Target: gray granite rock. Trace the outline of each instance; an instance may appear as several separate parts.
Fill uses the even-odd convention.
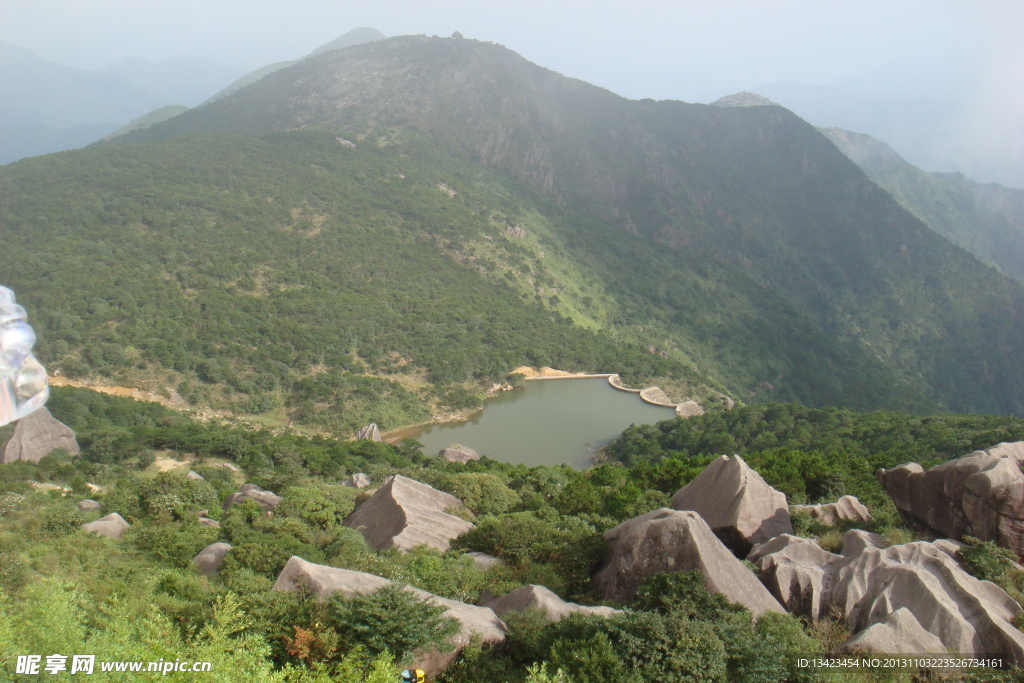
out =
[[[730,600],[749,608],[755,615],[768,611],[784,612],[783,608],[747,567],[732,554],[712,532],[707,523],[695,512],[662,508],[623,523],[603,534],[606,542],[604,563],[593,579],[594,590],[604,598],[624,602],[632,600],[644,579],[657,573],[696,570],[704,574],[707,590],[722,594]]]
[[[621,612],[611,607],[601,606],[585,606],[565,601],[544,586],[531,584],[512,591],[503,596],[482,600],[480,604],[493,610],[499,617],[503,617],[510,612],[518,612],[533,608],[541,610],[550,622],[560,621],[565,615],[573,613],[583,613],[607,617]]]
[[[14,432],[8,440],[0,448],[0,464],[19,461],[37,462],[54,450],[62,448],[67,450],[70,455],[75,456],[79,455],[80,449],[73,430],[54,418],[46,407],[40,407],[31,413],[16,421]]]
[[[480,457],[478,453],[472,449],[459,444],[453,445],[440,451],[439,455],[449,462],[458,462],[464,464],[473,460],[479,460]]]
[[[831,525],[841,520],[863,523],[871,522],[872,518],[867,508],[855,496],[845,495],[833,503],[810,505],[795,505],[790,508],[794,512],[804,512],[825,524]]]
[[[370,477],[363,473],[357,473],[352,475],[341,484],[343,486],[360,489],[370,486],[372,482]]]
[[[376,442],[383,442],[383,437],[376,423],[370,423],[370,424],[362,428],[356,433],[355,440],[370,440]]]
[[[86,531],[114,539],[119,539],[130,526],[128,522],[117,513],[111,513],[93,522],[83,524],[81,528]]]
[[[248,499],[255,500],[265,511],[272,512],[281,501],[282,503],[283,498],[254,484],[248,483],[241,486],[238,492],[228,495],[223,504],[223,510],[227,510],[236,503]]]
[[[462,630],[450,640],[455,649],[447,654],[435,651],[417,653],[414,666],[425,670],[431,680],[450,665],[462,650],[475,638],[484,646],[502,642],[508,632],[507,627],[490,608],[476,606],[442,598],[418,589],[406,586],[405,590],[446,609],[445,615],[455,618],[460,624]],[[278,577],[272,589],[280,591],[308,590],[321,601],[337,591],[345,595],[366,594],[390,584],[389,580],[370,574],[313,564],[293,555]]]
[[[77,505],[78,509],[82,512],[99,512],[102,508],[101,504],[97,501],[89,499],[81,500]]]
[[[891,470],[879,470],[875,476],[889,494],[902,516],[912,525],[958,540],[967,535],[994,542],[1015,552],[1018,557],[1024,557],[1024,473],[1020,470],[1024,458],[1024,442],[998,444],[991,448],[948,461],[925,471],[916,463],[902,465]]]
[[[391,548],[407,551],[419,545],[425,545],[442,550],[448,550],[451,540],[472,528],[472,524],[445,511],[463,507],[462,502],[455,497],[426,485],[396,474],[388,478],[372,496],[358,507],[344,522],[345,526],[359,530],[365,538],[368,545],[376,550]]]
[[[207,546],[193,557],[192,562],[202,574],[209,575],[218,572],[225,559],[226,554],[232,547],[229,543],[219,542]]]
[[[745,557],[754,545],[766,542],[776,536],[793,532],[785,495],[771,487],[738,456],[723,456],[710,463],[701,474],[671,497],[671,506],[677,510],[691,510],[697,512],[724,543],[741,557]]]

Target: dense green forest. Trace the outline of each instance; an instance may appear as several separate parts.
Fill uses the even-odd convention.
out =
[[[517,365],[549,365],[568,370],[621,373],[629,386],[657,382],[673,397],[713,408],[731,399],[910,410],[1024,414],[1024,287],[978,262],[910,216],[810,126],[778,107],[720,108],[674,102],[632,101],[541,68],[494,44],[413,37],[385,40],[317,55],[203,107],[91,148],[17,162],[0,168],[0,280],[15,290],[37,326],[41,361],[64,377],[149,390],[192,408],[224,409],[258,423],[343,435],[373,420],[387,430],[474,406]]]
[[[876,520],[867,526],[893,543],[912,539],[888,502],[874,492],[873,468],[913,459],[929,463],[1024,434],[1024,419],[951,415],[923,418],[892,412],[864,413],[776,404],[631,429],[608,448],[612,460],[581,471],[563,466],[526,467],[483,459],[463,465],[425,455],[410,441],[399,446],[304,437],[199,423],[162,407],[77,389],[55,389],[49,406],[54,415],[77,430],[83,448],[79,458],[57,451],[35,464],[18,462],[0,466],[0,639],[5,653],[101,653],[109,660],[155,661],[167,657],[213,662],[218,681],[393,681],[412,649],[443,640],[451,625],[406,594],[387,591],[318,603],[311,597],[269,590],[288,557],[371,573],[471,604],[487,591],[496,596],[528,583],[544,584],[565,599],[594,605],[588,579],[600,559],[601,533],[622,521],[657,508],[723,450],[737,452],[793,501],[825,502],[848,492],[863,496]],[[529,611],[507,621],[511,632],[505,643],[486,650],[470,647],[443,676],[441,681],[573,681],[594,676],[610,681],[830,681],[829,676],[795,668],[796,657],[826,651],[848,635],[838,621],[826,619],[812,626],[786,614],[757,617],[706,590],[699,575],[682,572],[653,576],[623,613],[608,619],[576,615],[550,625]],[[337,484],[356,470],[368,473],[377,481],[397,472],[461,497],[476,528],[456,540],[452,551],[372,552],[359,534],[340,523],[367,494]],[[1021,593],[1021,575],[993,548],[980,546],[964,561],[971,571]],[[285,498],[270,518],[252,501],[222,512],[220,502],[246,480],[273,490]],[[190,566],[194,553],[216,540],[233,544],[219,575],[203,576]],[[133,525],[119,541],[84,533],[78,525],[115,510]],[[844,528],[796,524],[799,533],[815,533],[827,548]],[[464,551],[488,551],[506,564],[481,571]],[[101,501],[101,513],[80,513],[74,502],[87,497]],[[195,520],[201,508],[220,521],[220,528],[201,527]],[[157,472],[156,458],[180,461],[181,470]],[[68,492],[41,490],[31,482],[54,483]],[[182,476],[189,467],[206,478],[196,482]],[[167,680],[195,680],[172,672]]]

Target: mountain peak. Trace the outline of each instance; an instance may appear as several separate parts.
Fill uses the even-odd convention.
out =
[[[762,106],[780,106],[775,102],[759,94],[747,91],[742,91],[721,98],[712,103],[711,106],[726,108]]]
[[[365,27],[361,27],[352,30],[333,40],[313,50],[307,57],[315,56],[330,51],[384,39],[388,36],[373,28]]]

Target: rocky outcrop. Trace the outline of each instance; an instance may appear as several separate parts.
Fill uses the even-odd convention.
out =
[[[955,545],[945,542],[917,542],[883,548],[882,538],[856,529],[844,534],[841,555],[825,553],[811,540],[781,537],[755,549],[750,558],[762,569],[762,578],[776,597],[795,613],[816,618],[831,606],[840,613],[854,636],[843,646],[853,651],[896,652],[952,652],[972,656],[1003,655],[1019,666],[1024,660],[1024,635],[1012,625],[1021,608],[998,585],[969,576],[954,559]],[[942,644],[935,650],[935,642],[921,634],[928,633]]]
[[[722,594],[730,600],[749,608],[755,615],[767,611],[783,612],[782,608],[748,568],[733,555],[712,532],[707,523],[695,512],[662,508],[623,523],[603,534],[606,542],[604,563],[593,579],[593,587],[601,597],[625,603],[633,599],[639,586],[647,577],[664,572],[696,570],[704,574],[707,590]]]
[[[904,607],[896,610],[883,619],[853,636],[836,648],[838,652],[856,654],[928,654],[945,655],[947,651],[941,640],[924,629],[910,610]]]
[[[506,565],[504,561],[498,558],[482,552],[474,551],[466,554],[473,560],[475,566],[480,569],[485,571],[495,566],[501,566]]]
[[[518,612],[533,608],[541,610],[549,622],[558,622],[566,615],[572,613],[583,613],[607,617],[621,612],[610,607],[602,606],[585,606],[564,601],[551,591],[543,586],[532,584],[512,591],[503,596],[480,601],[481,605],[491,608],[500,618],[509,612]]]
[[[889,470],[879,470],[875,476],[889,494],[903,517],[912,525],[959,540],[968,535],[994,542],[1015,552],[1018,557],[1024,557],[1024,476],[1020,466],[1024,459],[1024,442],[1005,443],[952,460],[925,471],[919,464],[912,463]]]
[[[367,475],[363,473],[357,473],[352,475],[340,485],[353,488],[363,488],[371,485],[371,478]]]
[[[686,418],[695,417],[703,415],[705,412],[699,404],[692,400],[687,400],[675,406],[676,416]]]
[[[823,615],[828,603],[828,592],[827,572],[829,565],[840,557],[824,550],[813,540],[784,534],[754,548],[747,559],[755,564],[760,571],[761,581],[771,593],[789,612],[816,620]]]
[[[128,522],[117,513],[112,513],[93,522],[84,524],[80,527],[88,532],[114,539],[119,539],[130,526]]]
[[[0,464],[19,461],[37,462],[54,450],[62,448],[67,450],[70,455],[75,456],[79,455],[80,449],[73,430],[54,418],[46,407],[41,407],[15,422],[14,434],[0,447]]]
[[[848,495],[840,497],[835,503],[809,505],[793,505],[790,510],[795,513],[800,512],[809,514],[813,518],[827,525],[832,525],[841,520],[862,523],[872,522],[872,518],[867,508],[855,496]]]
[[[254,484],[248,483],[241,486],[238,492],[228,495],[223,504],[223,508],[226,512],[233,505],[238,502],[248,499],[255,500],[266,512],[271,512],[282,502],[283,498]]]
[[[371,423],[357,431],[355,436],[355,440],[368,440],[378,442],[383,442],[383,438],[377,424],[375,423]]]
[[[89,499],[86,499],[79,502],[77,505],[79,511],[88,513],[91,512],[100,512],[102,505],[97,501]]]
[[[473,460],[479,460],[480,456],[475,450],[459,444],[456,444],[450,447],[440,450],[440,456],[450,462],[466,463]]]
[[[471,641],[475,635],[484,646],[502,642],[509,630],[490,608],[476,606],[442,598],[418,589],[407,587],[405,589],[421,599],[427,600],[446,609],[445,615],[452,617],[459,621],[462,630],[449,641],[456,647],[454,651],[447,653],[434,652],[420,653],[416,658],[415,667],[423,669],[431,679],[445,669]],[[369,593],[390,584],[389,580],[370,574],[313,564],[293,555],[278,577],[272,589],[280,591],[308,590],[321,601],[336,592],[348,595]]]
[[[850,555],[844,554],[843,558],[835,563],[830,601],[841,609],[851,630],[860,631],[882,621],[890,614],[901,608],[907,608],[925,630],[936,636],[947,650],[966,655],[1007,655],[1018,665],[1024,664],[1024,635],[1012,625],[1013,617],[1022,610],[1004,591],[992,583],[976,579],[965,572],[947,553],[930,543],[915,542],[886,548],[865,547]]]
[[[203,476],[191,470],[185,474],[186,478],[190,480],[196,481],[200,481],[205,480]]]
[[[377,550],[392,548],[407,551],[419,545],[425,545],[442,550],[448,550],[451,540],[472,528],[472,524],[446,511],[465,507],[459,499],[421,483],[396,474],[388,478],[372,496],[355,510],[343,523],[347,526],[360,531],[369,546]]]
[[[224,561],[226,554],[232,547],[229,543],[218,542],[207,546],[192,558],[192,562],[203,575],[210,575],[216,573],[220,568]]]
[[[220,528],[221,525],[219,521],[211,519],[206,517],[200,516],[197,520],[199,525],[203,527],[216,528]]]
[[[782,534],[793,532],[785,495],[771,487],[738,456],[723,456],[710,463],[701,474],[671,497],[671,506],[677,510],[691,510],[697,512],[724,543],[741,557],[746,557],[753,545],[762,543]]]

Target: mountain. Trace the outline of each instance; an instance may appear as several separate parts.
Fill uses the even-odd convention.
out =
[[[47,153],[87,144],[112,131],[125,122],[158,106],[161,102],[153,94],[123,81],[113,75],[71,68],[43,60],[27,49],[6,43],[0,43],[0,165],[22,157]]]
[[[834,128],[821,130],[837,147],[860,167],[880,186],[892,194],[902,206],[940,233],[1017,280],[1024,282],[1024,190],[1009,188],[996,184],[977,183],[957,173],[929,173],[910,164],[885,143],[870,136]]]
[[[1023,124],[1015,101],[1016,83],[1006,82],[997,94],[986,90],[976,95],[978,74],[947,74],[941,83],[916,83],[920,78],[898,73],[875,72],[868,77],[823,85],[810,85],[793,81],[768,84],[755,88],[756,92],[790,109],[814,125],[858,131],[888,142],[913,165],[933,171],[961,172],[970,177],[1013,187],[1024,187],[1024,148],[1019,133]],[[952,94],[937,97],[936,92]]]
[[[246,72],[245,68],[226,65],[213,59],[179,56],[165,61],[155,62],[137,57],[126,57],[105,67],[102,72],[113,74],[124,81],[158,96],[163,104],[172,105],[196,106],[223,88],[225,84],[233,82]]]
[[[178,115],[188,110],[188,107],[180,105],[169,105],[152,111],[129,122],[109,135],[104,137],[106,139],[113,138],[135,130],[143,129]]]
[[[0,170],[1,238],[10,254],[0,274],[39,321],[42,359],[67,375],[174,388],[190,403],[280,416],[339,429],[373,418],[387,427],[423,418],[427,407],[471,405],[466,397],[522,364],[627,374],[628,381],[655,379],[677,397],[713,404],[725,393],[743,400],[786,399],[809,403],[1024,414],[1024,288],[945,239],[902,208],[813,127],[779,106],[718,107],[626,98],[536,66],[501,46],[468,40],[403,36],[327,52],[273,73],[228,96],[110,142],[55,159],[27,160]]]
[[[348,32],[310,52],[306,57],[314,56],[333,50],[345,48],[386,38],[386,36],[373,28],[361,27]],[[297,63],[301,59],[273,63],[246,74],[238,79],[209,98],[212,101],[233,93],[240,89],[257,81],[269,74]]]

